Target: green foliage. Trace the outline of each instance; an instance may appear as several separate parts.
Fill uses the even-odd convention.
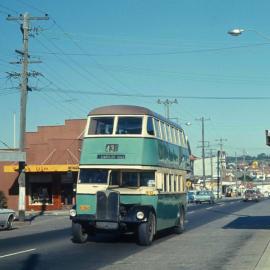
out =
[[[7,199],[3,191],[0,190],[0,208],[7,208]]]

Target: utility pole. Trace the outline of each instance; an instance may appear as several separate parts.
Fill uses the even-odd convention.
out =
[[[33,63],[40,63],[40,61],[28,61],[30,57],[28,51],[29,36],[30,26],[30,20],[48,20],[49,18],[47,14],[43,17],[33,17],[26,13],[23,16],[22,13],[19,17],[15,17],[8,15],[7,20],[12,21],[21,21],[20,30],[22,31],[23,39],[23,51],[15,50],[22,57],[21,61],[17,62],[12,62],[12,64],[22,64],[22,71],[19,75],[21,78],[21,84],[20,113],[20,139],[19,148],[20,152],[25,152],[25,140],[26,122],[26,118],[27,96],[28,92],[31,88],[28,87],[28,79],[29,75],[28,68],[28,64]],[[18,180],[19,186],[19,203],[18,201],[19,218],[20,222],[25,220],[25,162],[20,160],[19,165],[19,176]],[[10,76],[18,77],[18,73],[14,73]]]
[[[159,99],[157,101],[158,104],[163,104],[165,107],[165,117],[168,119],[170,119],[170,105],[174,104],[178,104],[178,103],[177,99],[171,100],[167,99],[163,101]]]
[[[202,149],[202,159],[203,175],[203,186],[205,189],[205,183],[206,179],[205,172],[205,138],[204,123],[205,121],[209,121],[211,119],[206,119],[203,117],[202,117],[198,119],[194,119],[197,121],[201,121],[202,129],[202,147],[201,145]]]
[[[238,197],[239,192],[238,188],[238,184],[237,169],[237,165],[238,161],[237,157],[237,153],[235,151],[235,168],[234,172],[235,176],[235,182],[237,195]]]
[[[220,150],[218,152],[218,162],[217,173],[218,171],[217,186],[218,197],[219,199],[220,189],[220,181],[222,184],[223,170],[223,166],[224,162],[223,157],[223,142],[227,141],[227,139],[222,138],[215,140],[219,142],[218,145],[220,146]]]
[[[211,148],[207,150],[209,150],[210,159],[211,173],[211,189],[213,192],[213,181],[214,183],[213,178],[213,151],[216,150]]]

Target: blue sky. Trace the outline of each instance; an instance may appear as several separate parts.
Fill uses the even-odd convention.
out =
[[[8,63],[19,59],[14,50],[22,48],[22,38],[18,23],[5,20],[8,14],[16,16],[21,13],[29,12],[33,16],[42,16],[48,12],[50,21],[33,21],[30,26],[40,29],[29,41],[29,50],[33,60],[40,59],[43,63],[30,65],[29,69],[43,73],[42,77],[29,79],[29,84],[34,90],[28,94],[27,121],[27,131],[35,131],[37,126],[63,124],[65,119],[74,118],[84,118],[92,108],[111,104],[131,104],[145,106],[161,114],[165,113],[164,106],[157,104],[157,99],[178,99],[178,104],[173,104],[170,108],[170,117],[179,119],[180,123],[191,122],[190,126],[184,127],[191,143],[192,150],[195,155],[200,155],[201,127],[200,122],[195,120],[203,116],[212,120],[205,122],[205,140],[209,141],[213,148],[218,148],[216,139],[225,138],[224,148],[230,155],[241,155],[244,150],[250,155],[264,152],[269,154],[269,150],[265,144],[265,129],[270,128],[268,113],[270,99],[222,99],[226,97],[270,97],[269,89],[270,81],[270,34],[269,1],[233,0],[220,1],[208,0],[165,1],[157,0],[88,1],[40,0],[1,0],[0,5],[0,140],[13,147],[13,112],[17,117],[17,134],[19,129],[19,105],[20,95],[17,86],[20,81],[7,77],[6,71],[20,71],[21,66]],[[236,27],[250,30],[237,37],[228,36],[227,31]],[[262,32],[268,39],[262,37],[251,30]]]

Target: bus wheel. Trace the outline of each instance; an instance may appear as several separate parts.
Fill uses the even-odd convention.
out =
[[[85,231],[85,230],[81,224],[80,223],[76,223],[72,222],[72,228],[73,242],[78,243],[83,243],[87,241],[88,235]]]
[[[152,242],[154,237],[156,226],[156,220],[155,216],[151,211],[149,214],[148,221],[144,223],[141,223],[138,228],[138,241],[140,245],[146,246],[151,245]]]
[[[174,228],[174,232],[177,234],[181,234],[183,233],[185,228],[184,229],[185,216],[184,211],[181,207],[179,210],[179,216],[178,223]]]

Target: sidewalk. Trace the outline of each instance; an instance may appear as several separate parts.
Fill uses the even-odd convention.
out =
[[[18,213],[16,213],[16,217],[17,217],[14,224],[17,225],[21,226],[23,225],[32,224],[30,223],[36,219],[36,218],[44,216],[64,216],[69,217],[69,210],[54,210],[52,211],[46,211],[42,212],[38,211],[26,211],[25,214],[25,221],[19,221],[18,218]]]
[[[270,268],[270,240],[269,240],[267,245],[263,253],[263,254],[258,263],[254,269],[255,270],[269,270]]]

